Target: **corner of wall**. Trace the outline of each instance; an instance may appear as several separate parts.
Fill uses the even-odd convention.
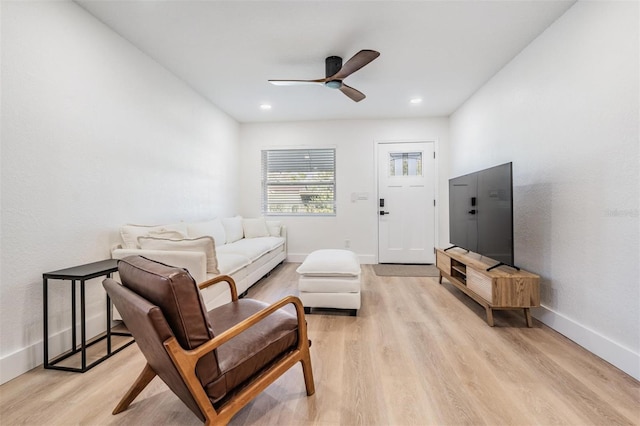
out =
[[[533,316],[540,321],[554,330],[606,361],[638,380],[640,380],[640,355],[625,347],[561,314],[543,305],[539,308],[533,308]]]

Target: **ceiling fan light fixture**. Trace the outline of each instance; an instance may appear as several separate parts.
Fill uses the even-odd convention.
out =
[[[343,83],[344,79],[376,59],[381,53],[371,50],[361,50],[343,64],[341,58],[337,56],[330,56],[325,59],[325,64],[326,78],[311,80],[267,80],[272,84],[281,86],[298,85],[323,85],[326,87],[339,90],[348,97],[355,102],[360,102],[366,97],[363,93]]]

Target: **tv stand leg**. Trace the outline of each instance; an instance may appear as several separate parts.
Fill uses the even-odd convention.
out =
[[[488,306],[485,307],[486,312],[487,320],[486,318],[487,324],[491,327],[495,326],[494,325],[493,314],[493,310]]]
[[[524,308],[524,313],[527,327],[533,327],[532,323],[532,319],[531,315],[530,308]]]

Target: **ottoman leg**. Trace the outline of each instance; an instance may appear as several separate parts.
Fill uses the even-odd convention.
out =
[[[349,310],[350,317],[351,316],[357,316],[357,309],[353,309]]]

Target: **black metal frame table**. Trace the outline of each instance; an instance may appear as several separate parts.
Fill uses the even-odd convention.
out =
[[[105,260],[51,272],[43,274],[44,339],[43,343],[44,349],[44,368],[76,372],[84,372],[88,370],[134,342],[133,338],[115,350],[112,350],[111,335],[132,336],[128,333],[112,331],[112,311],[110,298],[106,294],[106,305],[107,313],[106,332],[87,342],[86,334],[85,281],[102,276],[111,277],[112,272],[117,272],[117,260],[113,259]],[[66,352],[49,361],[48,332],[48,279],[71,280],[71,288],[72,306],[71,310],[72,330],[72,349]],[[87,365],[87,348],[99,342],[106,339],[107,347],[106,354],[100,358]],[[77,340],[76,313],[76,281],[80,281],[80,325],[81,333],[80,346],[78,349]],[[78,353],[81,352],[81,368],[57,365],[60,362]]]

